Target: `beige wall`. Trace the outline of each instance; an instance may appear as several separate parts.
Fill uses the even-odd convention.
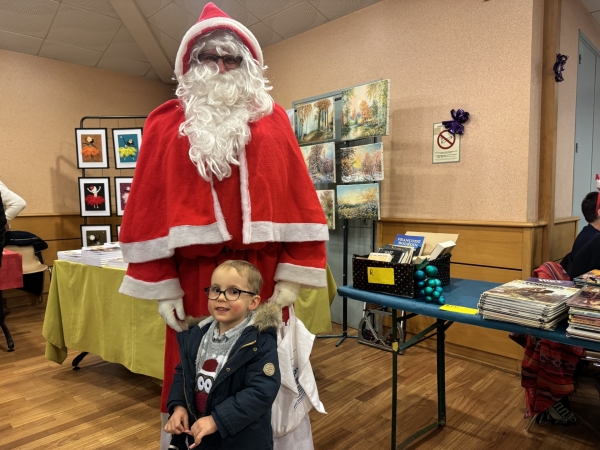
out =
[[[74,129],[78,127],[82,117],[88,115],[146,115],[172,95],[173,87],[158,81],[12,52],[0,50],[0,179],[11,189],[23,197],[29,203],[23,214],[64,213],[79,213],[77,177],[82,174],[77,168]],[[85,174],[89,176],[118,176],[118,171],[112,170]],[[103,127],[117,127],[119,122],[102,122]],[[85,127],[98,126],[98,121],[86,121]],[[123,122],[123,126],[132,126],[131,122]],[[114,152],[109,148],[110,156]]]
[[[484,2],[480,0],[422,0],[418,1],[384,0],[379,3],[269,47],[264,50],[275,99],[287,109],[293,101],[380,78],[391,78],[390,136],[384,139],[385,179],[382,183],[382,217],[427,218],[510,221],[531,221],[537,218],[537,163],[539,142],[542,0],[511,0]],[[432,165],[432,123],[449,119],[452,108],[463,108],[472,114],[462,141],[460,163]]]
[[[557,161],[555,207],[555,218],[561,218],[572,216],[573,176],[575,129],[575,124],[579,31],[581,30],[585,35],[600,50],[600,28],[580,0],[562,0],[562,8],[560,46],[561,53],[569,56],[564,73],[564,81],[559,83],[558,100]]]

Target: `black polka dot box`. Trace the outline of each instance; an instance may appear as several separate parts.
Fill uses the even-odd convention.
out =
[[[357,289],[380,292],[408,298],[416,298],[421,296],[423,288],[419,284],[420,280],[417,271],[424,268],[413,264],[403,264],[371,260],[367,259],[369,255],[358,255],[354,254],[352,264],[353,286]],[[427,265],[437,268],[435,278],[439,279],[439,285],[444,286],[450,284],[450,264],[451,254],[446,254],[432,261]]]

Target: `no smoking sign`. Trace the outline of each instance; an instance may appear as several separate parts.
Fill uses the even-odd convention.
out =
[[[442,123],[436,123],[433,127],[433,150],[432,161],[435,165],[437,163],[460,162],[460,136],[451,133],[444,127]]]

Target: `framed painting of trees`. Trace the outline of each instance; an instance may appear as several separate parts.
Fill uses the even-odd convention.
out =
[[[379,185],[376,182],[371,184],[363,184],[341,185],[337,185],[337,208],[338,214],[341,219],[364,219],[379,220],[380,214]]]
[[[342,113],[341,136],[341,141],[362,139],[367,137],[389,135],[389,80],[381,80],[379,81],[357,86],[343,90],[341,102]]]
[[[335,190],[316,190],[317,194],[326,217],[329,230],[330,229],[335,229]]]
[[[335,183],[335,144],[332,142],[300,147],[311,178],[314,184],[321,183]]]
[[[300,145],[325,141],[335,139],[334,112],[334,97],[329,97],[307,103],[296,105],[295,119],[295,131],[297,139]]]
[[[383,143],[376,143],[367,145],[352,147],[341,148],[341,178],[343,183],[365,182],[382,181],[384,177],[383,152]]]

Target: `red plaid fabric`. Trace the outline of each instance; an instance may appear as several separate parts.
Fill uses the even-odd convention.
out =
[[[4,248],[2,256],[2,265],[0,268],[0,290],[19,288],[23,286],[22,258],[21,254],[5,249]]]

